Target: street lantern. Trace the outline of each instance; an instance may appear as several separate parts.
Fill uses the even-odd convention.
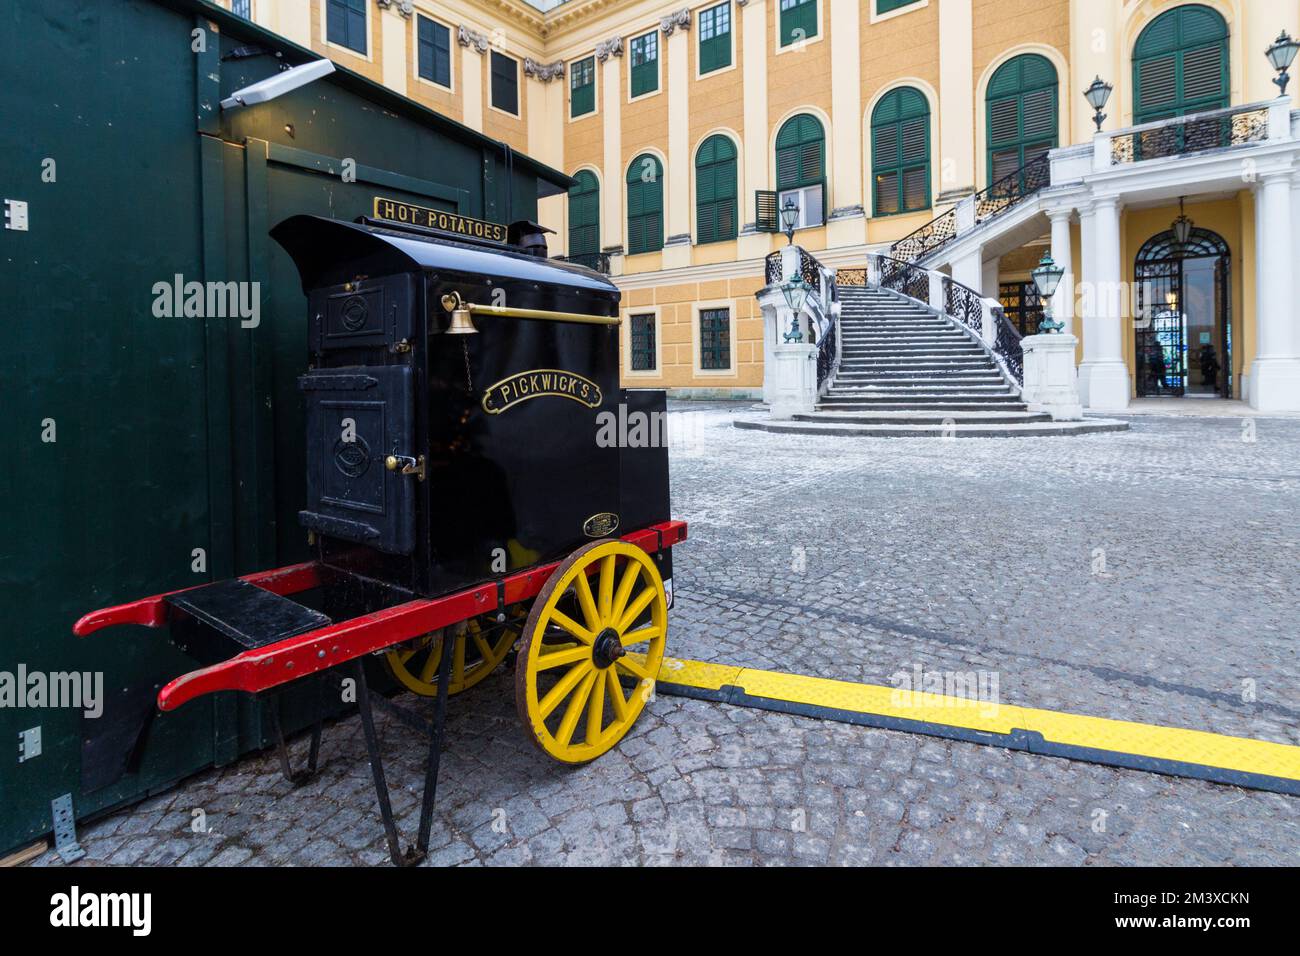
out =
[[[1097,127],[1099,133],[1107,116],[1103,111],[1113,91],[1113,86],[1103,81],[1098,75],[1088,89],[1084,91],[1085,98],[1095,111],[1094,121]]]
[[[1277,39],[1267,50],[1266,54],[1271,64],[1279,74],[1273,81],[1280,89],[1280,95],[1285,96],[1290,79],[1288,71],[1300,51],[1300,42],[1290,36],[1284,29]]]
[[[782,285],[782,292],[792,313],[791,327],[790,332],[784,334],[783,338],[786,343],[802,343],[802,335],[799,319],[811,289],[810,285],[804,279],[801,274],[797,273]]]
[[[780,215],[790,245],[793,245],[793,235],[800,216],[800,206],[793,196],[788,196],[783,204]]]
[[[1185,199],[1180,197],[1180,214],[1171,225],[1177,247],[1180,254],[1185,250],[1189,243],[1194,226],[1194,222],[1185,215]]]
[[[1043,304],[1044,317],[1039,326],[1039,333],[1060,333],[1064,328],[1063,323],[1055,322],[1052,317],[1051,300],[1057,291],[1064,274],[1064,269],[1056,264],[1049,251],[1045,251],[1039,265],[1031,274]]]

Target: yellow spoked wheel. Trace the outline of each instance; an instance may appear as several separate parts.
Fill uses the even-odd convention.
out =
[[[464,632],[452,642],[452,661],[448,694],[456,694],[468,689],[486,678],[506,657],[518,636],[524,608],[516,606],[508,609],[506,622],[497,622],[494,616],[485,615],[468,621]],[[444,631],[423,635],[386,653],[386,660],[393,675],[402,685],[419,695],[431,697],[437,694],[439,667],[444,644]]]
[[[576,551],[559,566],[537,598],[527,619],[515,671],[516,703],[520,718],[542,750],[563,763],[581,763],[595,759],[618,743],[635,722],[650,695],[663,658],[667,632],[667,602],[663,582],[653,560],[641,549],[617,540],[593,542]]]

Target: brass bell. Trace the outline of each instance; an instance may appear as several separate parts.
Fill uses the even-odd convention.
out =
[[[462,301],[458,293],[452,293],[444,296],[442,301],[444,308],[451,313],[451,322],[445,334],[454,335],[477,334],[479,330],[475,327],[470,310]]]

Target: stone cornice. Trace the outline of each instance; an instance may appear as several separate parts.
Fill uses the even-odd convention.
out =
[[[689,8],[683,8],[660,19],[660,29],[665,36],[671,36],[676,28],[680,27],[684,32],[691,29],[691,12]]]
[[[614,36],[607,40],[601,42],[596,45],[595,54],[597,58],[600,62],[605,62],[611,55],[622,57],[624,50],[623,38],[620,36]]]
[[[481,54],[485,54],[489,50],[490,40],[486,34],[478,32],[462,24],[457,29],[457,44],[463,47],[472,47]]]
[[[524,58],[523,68],[525,76],[532,77],[546,84],[554,79],[565,76],[565,64],[561,59],[549,64],[543,64],[530,58]]]

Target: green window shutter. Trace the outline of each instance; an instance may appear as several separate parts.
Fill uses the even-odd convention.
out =
[[[635,159],[629,168],[626,179],[627,189],[627,221],[628,225],[627,250],[628,255],[657,251],[663,248],[663,169],[657,158],[650,154],[642,154]]]
[[[801,40],[809,40],[818,35],[817,6],[815,0],[780,0],[780,43],[783,48]]]
[[[778,194],[775,190],[757,190],[755,194],[755,227],[758,232],[765,232],[778,233],[780,229]]]
[[[631,42],[631,95],[634,97],[653,92],[658,89],[658,32],[652,32],[633,38]]]
[[[327,39],[331,42],[344,46],[363,55],[367,53],[366,34],[366,0],[328,0],[326,9],[327,29]]]
[[[595,112],[595,65],[594,57],[588,57],[573,64],[570,70],[570,99],[571,117],[576,117]]]
[[[987,108],[988,165],[990,184],[998,182],[1058,145],[1059,115],[1059,87],[1056,69],[1048,59],[1036,54],[1026,54],[1011,59],[1000,67],[990,82],[986,96]]]
[[[417,14],[418,54],[417,70],[420,77],[447,87],[451,86],[450,51],[450,31],[448,27]]]
[[[699,73],[705,74],[731,65],[731,10],[730,1],[700,12],[698,20],[699,44]]]
[[[921,92],[912,88],[901,88],[884,95],[872,114],[872,166],[874,189],[874,215],[881,216],[930,208],[930,114],[928,101]]]
[[[1133,61],[1135,97],[1135,123],[1142,123],[1226,107],[1230,104],[1228,28],[1221,14],[1201,4],[1189,4],[1175,8],[1156,18],[1141,34],[1134,48]]]
[[[699,244],[734,239],[737,235],[737,151],[730,138],[715,134],[701,145],[696,157],[696,239]]]
[[[875,0],[876,6],[876,11],[878,15],[888,13],[919,2],[919,0]]]
[[[515,115],[519,115],[517,61],[492,49],[491,54],[491,103],[493,107]]]
[[[801,114],[787,120],[779,132],[776,143],[777,181],[778,190],[818,184],[824,180],[824,134],[820,121],[808,114]]]
[[[589,171],[583,170],[574,175],[575,184],[569,189],[569,232],[568,253],[570,257],[600,253],[599,222],[599,186],[595,175]]]

